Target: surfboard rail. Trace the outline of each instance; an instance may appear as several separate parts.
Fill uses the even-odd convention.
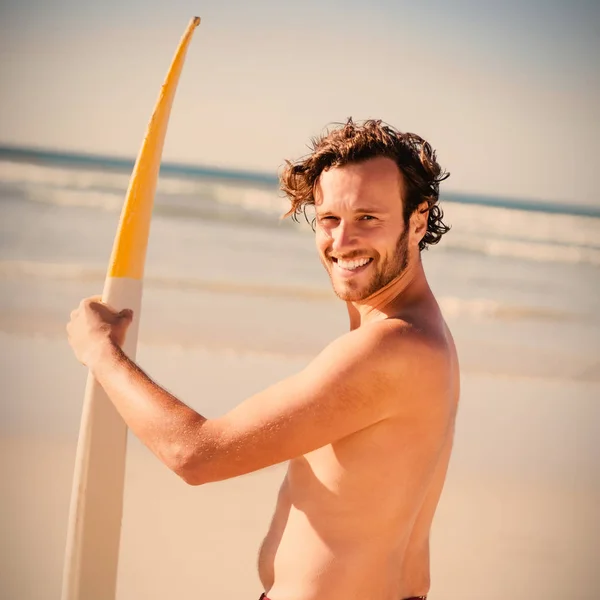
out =
[[[63,574],[62,600],[109,600],[115,597],[116,589],[125,475],[127,427],[102,388],[90,373],[85,389],[80,429],[76,453]],[[188,47],[201,18],[195,16],[189,23],[180,41],[158,97],[131,176],[115,239],[102,295],[102,300],[117,310],[130,307],[135,313],[122,349],[135,361],[140,315],[145,261],[154,199],[169,117]]]

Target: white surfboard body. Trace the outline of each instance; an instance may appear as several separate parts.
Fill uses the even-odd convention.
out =
[[[127,427],[101,386],[89,374],[85,391],[75,464],[63,575],[62,600],[111,600],[115,598],[116,589],[124,488]],[[196,16],[190,22],[180,42],[161,90],[133,171],[113,248],[102,297],[103,301],[118,310],[129,307],[135,313],[122,349],[128,356],[135,361],[141,306],[144,266],[154,198],[162,153],[170,112],[188,46],[200,19]]]

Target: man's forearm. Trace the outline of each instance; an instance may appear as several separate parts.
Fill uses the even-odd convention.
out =
[[[154,382],[114,344],[107,344],[90,368],[95,378],[104,389],[129,428],[155,455],[171,469],[185,478],[186,468],[191,457],[203,452],[201,445],[206,444],[206,452],[210,454],[211,441],[203,430],[203,425],[207,420]]]

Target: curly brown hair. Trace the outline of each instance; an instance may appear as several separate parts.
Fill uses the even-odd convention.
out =
[[[360,125],[349,118],[346,123],[337,124],[335,128],[312,140],[311,154],[295,163],[287,161],[280,177],[281,188],[291,201],[291,208],[283,217],[291,215],[295,221],[302,212],[306,218],[306,206],[315,205],[314,190],[322,172],[331,168],[364,161],[377,157],[387,157],[394,160],[404,177],[406,195],[403,208],[405,223],[422,202],[427,202],[428,220],[427,230],[419,245],[420,250],[437,243],[450,227],[443,223],[443,212],[439,204],[439,184],[449,176],[436,161],[436,154],[429,143],[416,134],[401,132],[379,120],[366,120]]]

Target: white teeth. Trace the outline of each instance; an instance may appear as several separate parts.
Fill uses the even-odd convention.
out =
[[[347,261],[338,258],[337,265],[341,268],[348,270],[354,270],[366,264],[370,261],[370,258],[363,258]]]

